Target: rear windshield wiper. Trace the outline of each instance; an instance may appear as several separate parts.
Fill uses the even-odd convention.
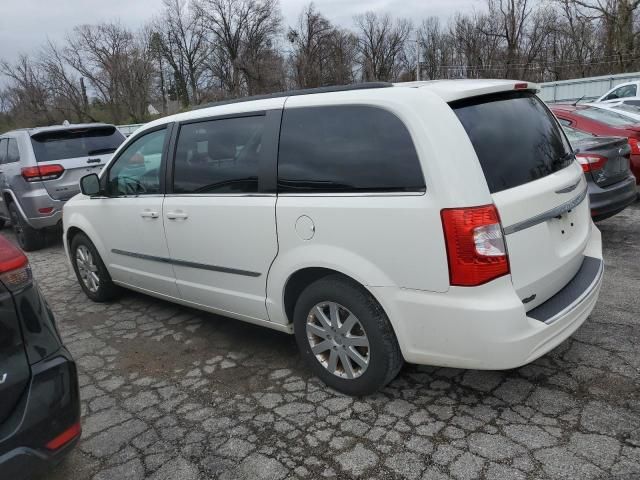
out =
[[[86,154],[89,155],[94,155],[106,153],[112,153],[117,149],[114,147],[110,147],[108,148],[104,148],[91,150]]]

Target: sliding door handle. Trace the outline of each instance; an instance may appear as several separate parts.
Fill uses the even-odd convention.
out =
[[[180,219],[183,220],[188,218],[188,214],[187,213],[180,210],[175,211],[167,212],[166,217],[171,220],[176,220]]]
[[[153,211],[146,209],[147,210],[143,210],[140,214],[140,216],[144,218],[148,218],[157,219],[159,216],[158,212]]]

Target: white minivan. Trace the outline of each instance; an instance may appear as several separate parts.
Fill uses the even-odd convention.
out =
[[[64,212],[64,244],[83,291],[95,302],[111,300],[122,286],[173,302],[294,334],[301,352],[315,374],[333,388],[357,396],[380,389],[395,377],[404,362],[471,369],[509,369],[531,362],[560,344],[584,322],[597,300],[603,273],[600,233],[591,220],[584,174],[556,120],[536,94],[536,85],[516,81],[460,80],[396,84],[378,83],[300,91],[227,102],[157,120],[139,129],[121,146],[99,176],[92,173],[81,180],[82,193],[67,203]]]

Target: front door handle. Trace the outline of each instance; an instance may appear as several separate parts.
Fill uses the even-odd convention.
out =
[[[180,210],[168,212],[167,213],[166,215],[168,219],[173,220],[181,219],[185,219],[189,218],[187,213]]]
[[[140,213],[140,215],[141,217],[146,218],[150,218],[155,219],[159,217],[159,216],[158,212],[153,211],[149,210],[145,210]]]

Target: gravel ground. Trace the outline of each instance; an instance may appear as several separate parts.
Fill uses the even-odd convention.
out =
[[[56,315],[65,341],[79,364],[84,436],[73,454],[43,478],[56,480],[83,479],[110,480],[151,478],[176,480],[215,479],[353,478],[462,479],[636,479],[640,477],[640,204],[636,205],[614,218],[601,223],[606,257],[606,273],[601,297],[591,317],[573,337],[536,362],[514,371],[487,372],[406,365],[397,379],[380,394],[362,399],[347,398],[325,387],[302,366],[292,336],[181,307],[135,293],[126,293],[121,300],[107,306],[88,301],[67,269],[61,244],[29,255],[38,280]]]

